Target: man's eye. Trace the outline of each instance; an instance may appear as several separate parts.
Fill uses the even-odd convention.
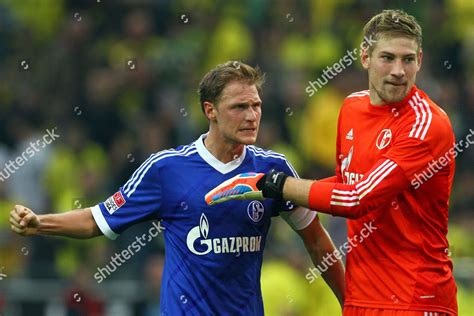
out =
[[[405,60],[406,63],[411,63],[415,61],[415,58],[413,57],[409,57],[405,58]]]
[[[382,59],[385,61],[391,61],[393,58],[390,56],[382,56]]]

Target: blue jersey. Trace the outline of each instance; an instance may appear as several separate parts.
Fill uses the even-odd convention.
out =
[[[295,207],[289,202],[279,202],[269,199],[262,201],[232,201],[212,206],[206,204],[204,197],[207,192],[224,181],[238,174],[248,172],[267,172],[273,168],[291,175],[298,176],[283,155],[253,146],[246,146],[241,156],[226,164],[216,159],[205,147],[203,141],[206,135],[202,135],[195,143],[151,155],[136,171],[120,190],[104,202],[92,208],[93,216],[104,235],[113,239],[133,224],[148,220],[160,220],[164,228],[165,248],[165,262],[161,290],[161,315],[264,315],[260,283],[262,256],[272,216],[277,216],[280,211],[289,211]]]

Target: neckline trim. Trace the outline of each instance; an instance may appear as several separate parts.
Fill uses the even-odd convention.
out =
[[[418,90],[418,89],[415,84],[413,86],[409,92],[405,97],[404,99],[398,102],[391,103],[387,103],[380,105],[373,105],[370,101],[370,96],[368,96],[369,100],[369,108],[374,111],[378,111],[387,112],[392,111],[393,108],[398,108],[408,104],[408,101],[413,99],[414,97],[415,99],[415,94]]]
[[[204,144],[204,139],[207,137],[208,133],[207,133],[200,136],[195,142],[197,151],[201,158],[206,162],[212,167],[221,173],[226,174],[238,168],[243,162],[246,156],[246,146],[244,146],[244,149],[241,155],[235,159],[227,163],[224,163],[211,154]]]

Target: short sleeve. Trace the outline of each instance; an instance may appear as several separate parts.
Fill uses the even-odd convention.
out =
[[[111,239],[115,239],[121,233],[129,227],[137,223],[154,219],[159,218],[162,198],[161,197],[161,188],[158,171],[159,167],[155,163],[154,154],[137,169],[126,183],[118,191],[103,202],[91,208],[93,216],[99,228],[105,236]]]
[[[293,211],[285,212],[280,214],[283,219],[296,231],[302,230],[309,226],[316,217],[318,212],[301,207],[297,207]]]

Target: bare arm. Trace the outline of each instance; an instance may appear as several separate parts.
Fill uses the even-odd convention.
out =
[[[22,236],[41,235],[54,235],[80,239],[86,239],[102,235],[94,219],[90,208],[73,210],[60,214],[50,214],[38,215],[28,208],[21,205],[16,205],[10,213],[10,222],[12,230]]]
[[[308,226],[301,230],[296,230],[304,242],[306,248],[311,257],[312,261],[315,266],[326,260],[329,255],[334,253],[335,247],[331,240],[330,236],[321,224],[317,216]],[[342,261],[336,258],[336,263],[329,261],[328,264],[328,269],[321,275],[336,296],[342,308],[344,303],[344,290],[345,286],[344,267]]]
[[[314,181],[312,180],[301,179],[297,179],[292,177],[288,177],[283,188],[283,194],[284,198],[292,201],[296,204],[303,207],[309,207],[309,198],[311,187]]]

